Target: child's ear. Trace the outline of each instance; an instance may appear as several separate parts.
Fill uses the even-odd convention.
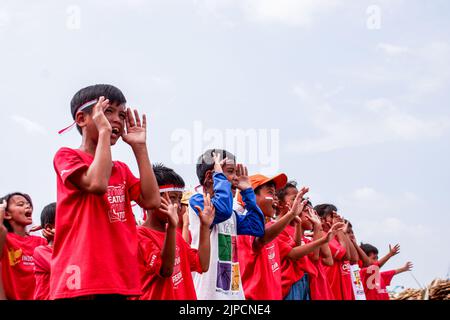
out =
[[[207,172],[206,170],[204,181],[204,185],[207,186],[211,185],[212,183],[213,178],[212,180],[213,171],[212,170],[208,170]]]
[[[84,112],[81,111],[77,112],[75,116],[75,120],[76,124],[80,127],[84,127],[86,124],[87,114]]]
[[[5,209],[4,218],[6,220],[11,220],[12,218],[11,214],[6,210]]]

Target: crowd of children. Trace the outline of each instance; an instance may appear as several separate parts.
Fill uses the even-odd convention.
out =
[[[386,288],[394,275],[412,269],[410,261],[400,269],[381,272],[380,268],[392,257],[399,253],[399,246],[390,247],[387,255],[378,260],[378,249],[369,244],[358,244],[350,222],[343,219],[333,204],[312,205],[307,187],[298,188],[296,182],[282,173],[270,178],[260,174],[249,175],[246,166],[238,162],[233,153],[220,149],[208,149],[199,157],[196,169],[199,185],[194,192],[186,190],[183,178],[173,170],[161,164],[151,164],[147,147],[146,116],[126,107],[126,99],[119,89],[110,85],[95,85],[78,90],[71,102],[71,113],[82,140],[80,148],[61,148],[54,157],[58,200],[42,210],[40,226],[28,229],[32,223],[33,203],[29,194],[15,192],[0,198],[0,299],[23,300],[75,299],[80,300],[196,300],[218,300],[389,300]],[[139,170],[139,178],[135,177],[125,163],[112,160],[111,148],[120,138],[132,148]],[[137,203],[145,213],[143,223],[138,223],[133,213],[132,202]],[[42,230],[42,238],[28,232]]]

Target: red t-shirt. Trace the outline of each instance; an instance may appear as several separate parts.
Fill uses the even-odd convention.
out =
[[[47,245],[48,246],[40,246],[35,249],[33,256],[35,264],[34,271],[35,276],[36,284],[34,295],[34,300],[49,300],[50,296],[49,292],[50,290],[50,269],[51,259],[53,251],[52,247]]]
[[[342,262],[341,269],[341,274],[342,280],[341,284],[342,288],[342,300],[355,300],[351,276],[351,267],[350,262],[346,260]]]
[[[136,224],[130,202],[139,200],[140,191],[140,182],[131,172],[125,163],[114,161],[111,175],[106,193],[102,195],[82,191],[72,184],[68,178],[80,170],[87,170],[94,159],[91,155],[79,150],[67,148],[61,148],[56,154],[54,160],[54,167],[57,174],[57,184],[56,233],[54,242],[50,281],[50,299],[72,298],[80,296],[103,294],[140,295],[139,270],[137,260],[137,239]]]
[[[278,242],[276,239],[262,247],[258,252],[253,251],[252,246],[255,237],[246,235],[238,235],[238,258],[241,269],[242,284],[244,289],[245,298],[249,300],[282,300],[282,295],[280,257]]]
[[[292,249],[296,247],[295,238],[295,226],[288,225],[280,234],[277,238],[279,248],[280,252],[281,264],[282,292],[282,296],[286,297],[290,290],[293,284],[303,277],[305,272],[311,277],[317,276],[317,269],[308,257],[307,255],[296,260],[288,258],[288,255]]]
[[[331,288],[335,300],[343,300],[342,285],[342,279],[341,270],[343,263],[342,259],[345,255],[346,251],[334,237],[329,243],[330,250],[334,260],[334,264],[331,266],[324,266],[326,272],[326,276]]]
[[[192,237],[191,232],[189,229],[188,235],[189,241],[187,241],[190,246],[192,242]],[[181,229],[183,228],[179,228],[177,227],[176,229],[179,234],[182,235],[183,230]]]
[[[318,261],[312,261],[312,262],[316,268],[317,272],[315,275],[313,273],[310,279],[310,286],[311,300],[334,300],[334,296],[329,283],[327,279],[325,266],[322,262],[322,260],[320,257]],[[313,240],[307,238],[303,238],[304,243],[309,243]]]
[[[139,299],[142,300],[196,300],[197,298],[191,272],[195,272],[202,273],[198,252],[197,250],[190,247],[182,237],[178,231],[176,235],[176,249],[174,270],[171,277],[161,277],[160,270],[162,264],[161,253],[166,233],[150,229],[146,227],[138,226],[139,254],[138,253],[142,288],[142,294]]]
[[[386,287],[390,285],[392,279],[395,274],[395,270],[380,272],[379,269],[378,264],[365,268],[362,268],[360,272],[363,283],[365,293],[366,297],[366,300],[390,300]]]
[[[3,256],[1,257],[2,271],[2,276],[5,294],[8,300],[32,300],[34,295],[35,285],[34,270],[33,272],[34,264],[33,253],[36,247],[47,244],[46,238],[30,235],[23,237],[10,232],[7,234],[5,244],[3,248]]]

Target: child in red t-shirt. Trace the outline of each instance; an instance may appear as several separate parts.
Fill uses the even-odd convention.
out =
[[[71,102],[71,114],[83,139],[79,149],[61,148],[54,157],[54,167],[57,174],[57,203],[55,232],[50,281],[50,299],[79,298],[95,299],[99,295],[123,299],[127,296],[140,295],[140,283],[137,259],[137,238],[136,223],[131,207],[131,201],[136,201],[143,209],[152,209],[160,207],[160,195],[148,155],[146,133],[146,118],[143,114],[142,121],[137,111],[125,107],[126,99],[119,89],[110,85],[94,85],[82,89],[75,94]],[[125,163],[112,160],[111,148],[120,138],[131,147],[137,162],[140,176],[140,180],[135,177]]]
[[[370,266],[362,269],[360,271],[366,297],[367,300],[389,300],[389,295],[386,288],[390,283],[394,275],[409,271],[412,269],[413,265],[411,262],[407,262],[404,266],[398,269],[380,272],[381,267],[393,256],[399,253],[400,248],[398,244],[392,248],[389,245],[389,253],[378,261],[378,249],[370,244],[361,244],[361,248],[369,258]]]
[[[334,226],[326,233],[323,232],[321,222],[312,208],[311,204],[308,200],[300,216],[300,220],[295,220],[288,226],[284,229],[278,237],[278,241],[282,258],[282,282],[283,296],[285,300],[332,300],[333,296],[329,285],[326,279],[326,275],[323,269],[323,264],[332,265],[333,263],[328,243],[334,236],[337,231],[343,228],[343,223],[338,223]],[[284,188],[278,191],[277,195],[279,200],[278,212],[280,217],[284,216],[292,205],[295,198],[298,194],[297,185],[295,181],[289,181]],[[312,240],[304,236],[305,230],[313,230]]]
[[[42,229],[43,235],[48,240],[48,245],[39,246],[34,251],[33,257],[35,263],[34,272],[36,284],[34,295],[34,300],[49,300],[50,296],[50,275],[51,271],[50,269],[52,253],[53,253],[53,243],[55,231],[55,226],[56,203],[52,203],[43,208],[41,215],[41,225],[34,230]]]
[[[341,230],[336,233],[336,237],[329,242],[329,246],[331,251],[334,262],[332,266],[325,266],[328,281],[332,290],[333,294],[335,300],[354,300],[354,296],[350,271],[351,245],[350,239],[346,234],[346,227],[342,230]],[[330,229],[332,225],[339,222],[343,222],[343,220],[337,213],[337,208],[331,204],[322,204],[314,207],[322,222],[323,231],[327,232]]]
[[[307,190],[302,190],[294,201],[291,209],[283,217],[273,222],[270,218],[274,218],[278,201],[276,197],[276,191],[284,187],[287,181],[287,177],[284,173],[271,178],[258,174],[250,177],[250,181],[255,192],[256,198],[256,202],[268,221],[266,224],[264,236],[260,237],[248,236],[238,236],[238,244],[239,248],[238,257],[241,264],[242,281],[244,289],[245,298],[251,300],[279,300],[283,299],[281,273],[281,263],[279,242],[277,238],[280,234],[302,211],[306,201],[302,202],[302,196]]]
[[[0,298],[12,300],[32,300],[35,287],[35,282],[33,269],[34,265],[33,253],[36,247],[48,243],[45,239],[41,237],[30,235],[26,232],[26,227],[32,223],[32,216],[33,208],[32,201],[29,195],[17,192],[9,194],[0,200],[0,255],[1,267]]]
[[[204,209],[197,207],[201,223],[199,235],[200,237],[198,250],[191,248],[177,229],[179,218],[179,212],[184,186],[184,180],[174,171],[161,165],[155,165],[154,170],[162,196],[162,204],[160,208],[149,212],[145,223],[138,228],[139,248],[139,261],[142,290],[141,300],[193,300],[197,299],[191,272],[202,273],[208,271],[210,260],[210,227],[213,221],[215,211],[209,195],[204,196]]]

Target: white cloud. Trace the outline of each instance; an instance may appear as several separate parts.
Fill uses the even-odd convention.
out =
[[[287,152],[304,154],[326,152],[344,148],[355,147],[379,143],[397,141],[415,141],[436,138],[445,134],[450,127],[450,117],[417,116],[399,107],[390,99],[382,98],[367,101],[357,108],[342,112],[342,109],[335,108],[325,99],[329,94],[321,92],[320,85],[310,89],[302,85],[298,85],[293,88],[293,92],[297,95],[305,106],[303,114],[322,135],[316,138],[308,137],[298,140],[288,142],[286,148]]]
[[[41,125],[20,115],[13,115],[12,114],[11,119],[21,126],[29,133],[47,134],[46,133],[46,129]]]
[[[386,54],[390,56],[398,56],[409,52],[409,49],[405,47],[394,45],[385,43],[382,43],[378,44],[377,48],[382,51]]]
[[[262,23],[269,23],[273,22],[278,23],[295,26],[309,26],[321,15],[330,11],[337,7],[342,2],[338,0],[269,0],[193,0],[199,13],[204,16],[211,15],[216,18],[219,17],[225,20],[227,24],[236,25],[225,17],[236,15],[236,12],[231,13],[229,9],[236,9],[244,20]]]

